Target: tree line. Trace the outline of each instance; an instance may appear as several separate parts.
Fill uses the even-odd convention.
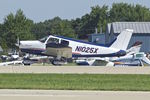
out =
[[[126,22],[131,21],[133,22],[138,21],[138,22],[143,21],[150,21],[150,9],[144,6],[140,5],[139,4],[135,5],[124,3],[114,3],[110,9],[107,5],[99,6],[99,5],[92,7],[91,8],[91,12],[84,15],[80,18],[72,19],[73,20],[61,19],[60,17],[56,17],[52,19],[45,20],[44,22],[35,23],[30,19],[26,17],[21,9],[19,9],[16,13],[16,14],[11,13],[7,16],[4,18],[4,22],[0,25],[0,44],[4,49],[13,48],[14,48],[18,38],[21,40],[37,39],[41,38],[50,34],[56,35],[60,35],[74,38],[78,38],[83,39],[87,38],[88,34],[91,34],[95,32],[95,28],[97,28],[99,33],[100,32],[105,32],[107,23],[115,22],[119,22],[126,21]]]

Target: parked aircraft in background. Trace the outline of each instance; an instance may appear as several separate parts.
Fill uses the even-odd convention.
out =
[[[1,55],[0,57],[4,63],[5,60],[6,61],[11,61],[18,60],[19,59],[19,55],[16,51],[12,53],[8,53],[8,55]]]
[[[134,54],[135,53],[139,53],[142,45],[142,42],[138,41],[137,41],[131,46],[132,47],[127,50],[127,55]]]
[[[23,61],[21,60],[17,60],[19,61],[9,61],[0,63],[0,66],[4,66],[13,65],[23,65]]]
[[[115,66],[141,66],[148,65],[149,67],[150,63],[150,60],[147,58],[145,53],[144,52],[140,52],[141,46],[142,46],[142,42],[136,41],[138,42],[135,42],[131,48],[127,50],[127,55],[125,55],[125,56],[112,59],[110,60],[113,61]]]
[[[129,55],[122,57],[121,57],[117,59],[113,60],[114,64],[114,66],[149,66],[150,64],[150,60],[147,58],[145,53],[144,52],[140,52],[138,53],[134,53],[136,54]]]
[[[106,46],[98,44],[87,42],[86,42],[79,40],[68,38],[60,36],[55,36],[51,35],[47,37],[40,40],[30,41],[20,41],[19,43],[19,47],[22,52],[24,52],[32,54],[40,55],[53,56],[53,54],[47,53],[47,48],[52,47],[60,48],[65,47],[70,47],[72,50],[72,56],[71,58],[75,59],[89,57],[87,58],[94,57],[116,57],[125,56],[126,54],[126,50],[131,37],[133,32],[133,30],[129,29],[125,29],[127,30],[122,31],[116,39],[108,46]],[[59,63],[60,61],[61,63],[62,58],[64,59],[66,58],[60,57],[56,56],[54,56],[54,60],[52,61],[56,62],[55,61]]]

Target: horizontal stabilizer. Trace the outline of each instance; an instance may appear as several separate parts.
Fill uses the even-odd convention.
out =
[[[132,47],[127,50],[127,54],[139,53],[142,45],[142,42],[138,41],[137,41],[131,46]]]

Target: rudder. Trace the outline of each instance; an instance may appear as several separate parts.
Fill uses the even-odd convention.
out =
[[[132,35],[133,31],[132,29],[126,29],[122,31],[118,36],[115,42],[109,47],[114,48],[115,48],[123,50],[126,50],[127,48]]]

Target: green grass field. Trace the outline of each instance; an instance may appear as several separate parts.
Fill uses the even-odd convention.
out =
[[[150,75],[115,75],[105,74],[107,75],[99,74],[76,74],[0,74],[0,88],[3,89],[42,89],[67,90],[112,90],[131,91],[150,91]]]

